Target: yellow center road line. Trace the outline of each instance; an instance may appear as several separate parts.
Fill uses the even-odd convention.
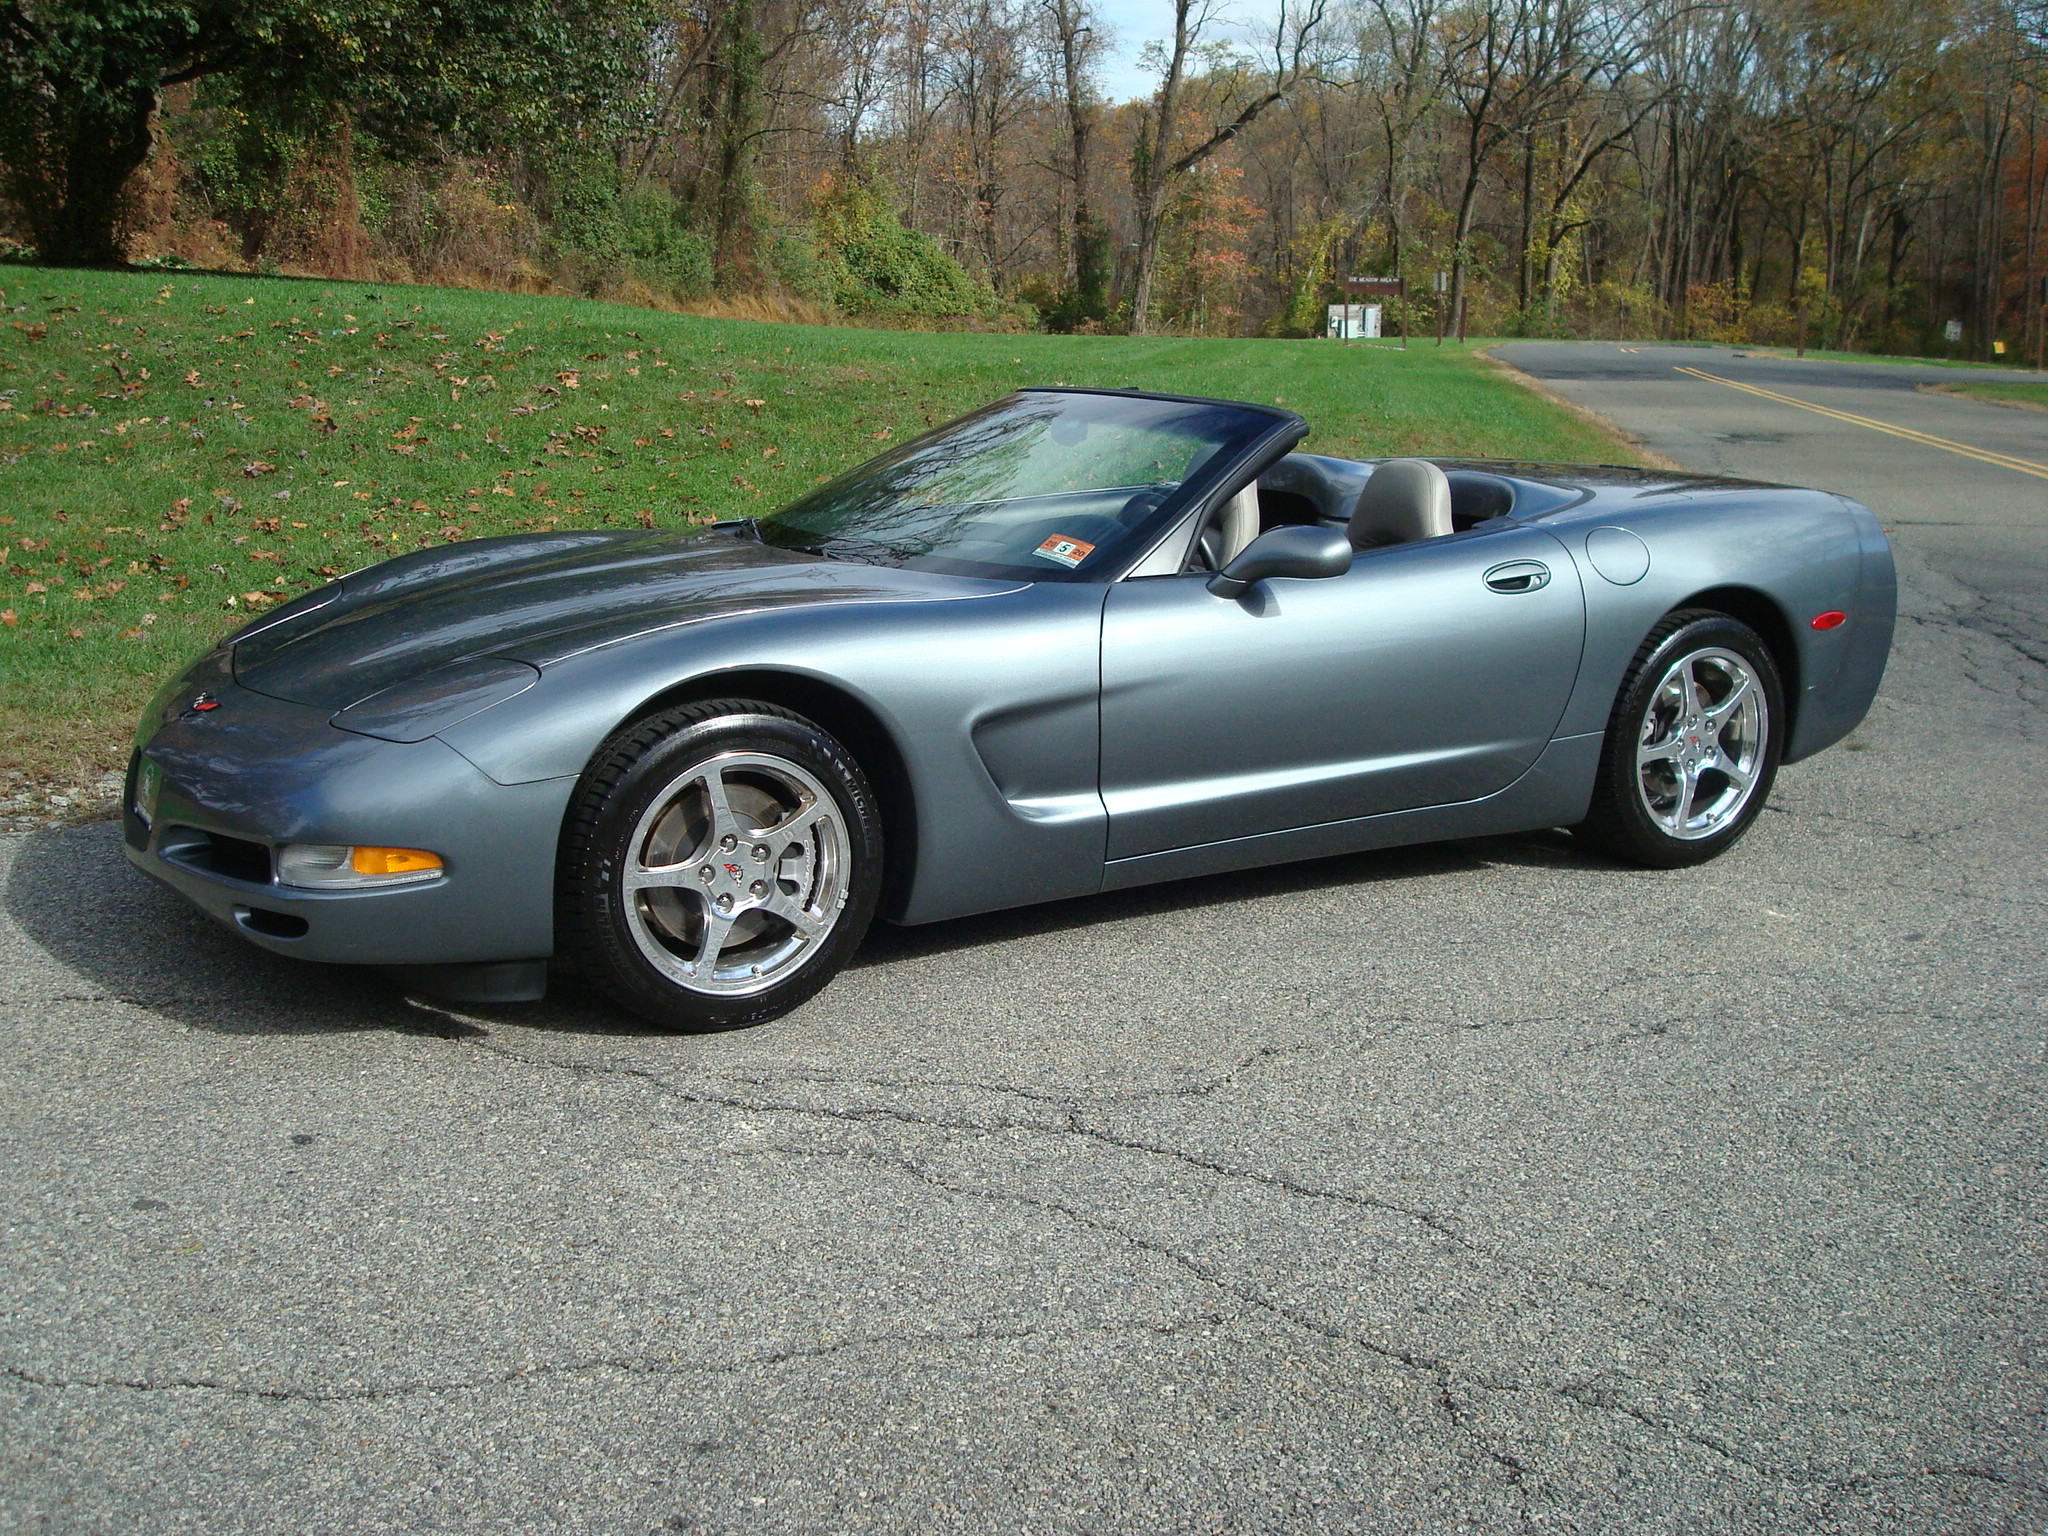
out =
[[[1676,366],[1675,371],[1760,397],[1923,445],[1937,448],[2000,467],[2048,480],[2048,465],[2003,454],[1817,404],[1756,386],[1713,375],[1690,367]]]

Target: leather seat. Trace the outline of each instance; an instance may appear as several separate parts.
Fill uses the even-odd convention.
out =
[[[1365,550],[1448,535],[1453,531],[1450,484],[1444,471],[1434,464],[1420,459],[1391,459],[1377,465],[1361,491],[1349,521],[1348,536],[1353,550]]]

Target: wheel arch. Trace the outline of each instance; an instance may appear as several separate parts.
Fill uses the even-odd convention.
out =
[[[1727,585],[1702,590],[1674,605],[1667,615],[1684,610],[1706,609],[1722,613],[1754,629],[1766,645],[1779,672],[1786,715],[1782,739],[1789,741],[1796,725],[1800,692],[1800,658],[1791,623],[1780,603],[1761,590],[1747,586]]]
[[[849,691],[807,674],[773,668],[745,668],[699,675],[646,698],[613,728],[615,732],[660,711],[709,699],[746,698],[780,706],[808,718],[840,741],[859,763],[877,794],[883,825],[884,870],[881,912],[891,918],[902,911],[917,863],[916,803],[906,759],[894,736],[871,706]]]

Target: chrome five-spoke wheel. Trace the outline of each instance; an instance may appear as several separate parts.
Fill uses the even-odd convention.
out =
[[[879,804],[860,765],[839,741],[808,719],[765,701],[728,698],[675,707],[625,726],[593,757],[569,806],[558,867],[558,909],[565,946],[582,970],[622,1004],[656,1023],[685,1028],[732,1028],[764,1022],[799,1006],[828,981],[860,944],[880,896],[883,847]]]
[[[727,751],[686,770],[653,798],[633,830],[622,878],[627,920],[642,956],[658,970],[694,992],[739,996],[761,992],[816,954],[847,903],[848,837],[828,789],[799,764],[771,753]]]
[[[1657,684],[1638,739],[1636,787],[1649,817],[1672,838],[1695,840],[1713,836],[1736,822],[1753,794],[1770,727],[1769,709],[1750,663],[1730,648],[1715,646],[1690,652],[1672,663]]]
[[[1644,638],[1624,678],[1609,721],[1587,818],[1572,830],[1585,841],[1632,863],[1666,868],[1703,862],[1730,847],[1753,822],[1768,796],[1779,757],[1783,695],[1774,654],[1755,629],[1724,613],[1686,609],[1667,616]]]

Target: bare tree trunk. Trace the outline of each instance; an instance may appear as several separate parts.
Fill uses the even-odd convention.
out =
[[[149,155],[155,91],[139,87],[109,109],[97,109],[83,102],[51,101],[34,114],[41,121],[16,123],[7,138],[26,142],[27,153],[10,152],[0,173],[6,190],[22,209],[40,260],[55,266],[118,266],[126,262],[121,239],[126,184]]]
[[[1097,46],[1088,0],[1043,0],[1052,39],[1055,74],[1066,137],[1065,185],[1067,189],[1067,220],[1061,257],[1075,312],[1086,318],[1098,318],[1106,300],[1105,241],[1091,198],[1093,137],[1099,112],[1090,77]]]
[[[1215,126],[1189,150],[1174,154],[1189,57],[1215,14],[1210,0],[1175,0],[1175,35],[1165,70],[1134,144],[1131,167],[1137,239],[1130,333],[1147,333],[1166,195],[1174,183],[1234,139],[1279,101],[1302,79],[1324,15],[1326,0],[1307,0],[1305,8],[1292,18],[1283,4],[1275,36],[1273,69],[1269,88],[1246,101],[1233,118]]]
[[[1198,10],[1198,0],[1174,0],[1174,37],[1163,74],[1138,129],[1132,153],[1131,176],[1137,237],[1129,330],[1134,336],[1148,333],[1162,210],[1169,177],[1169,156],[1175,136],[1188,58],[1211,14],[1205,6]]]

